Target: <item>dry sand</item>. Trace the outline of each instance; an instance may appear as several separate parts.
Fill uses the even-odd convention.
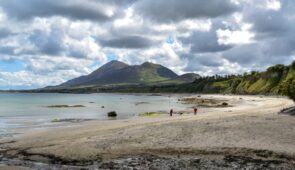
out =
[[[234,107],[212,108],[205,110],[200,109],[200,113],[196,117],[192,114],[179,116],[175,114],[172,118],[167,115],[156,117],[136,117],[124,120],[94,121],[82,122],[77,126],[61,127],[33,132],[25,132],[21,137],[17,137],[1,142],[0,148],[2,163],[17,166],[25,166],[33,168],[41,167],[63,169],[78,169],[82,166],[92,169],[99,167],[103,169],[119,169],[123,167],[145,169],[153,168],[164,169],[216,169],[221,166],[228,167],[223,169],[235,169],[246,168],[250,169],[261,168],[274,168],[291,169],[295,168],[295,117],[277,114],[279,110],[293,105],[292,101],[285,98],[272,97],[244,96],[202,95],[202,98],[211,98],[225,100]],[[35,164],[36,160],[45,164]]]

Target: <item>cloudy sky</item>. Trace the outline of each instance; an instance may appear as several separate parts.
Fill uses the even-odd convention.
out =
[[[168,67],[179,74],[187,72],[194,72],[202,75],[223,74],[236,74],[251,70],[261,70],[271,65],[280,63],[287,64],[295,59],[295,0],[170,0],[0,0],[0,89],[12,89],[33,88],[58,84],[75,77],[89,73],[109,61],[115,59],[131,64],[139,64],[145,61],[155,62]]]

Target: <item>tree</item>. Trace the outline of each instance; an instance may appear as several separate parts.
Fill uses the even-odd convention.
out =
[[[288,86],[287,96],[288,95],[294,102],[295,100],[295,79],[291,79],[290,82],[291,83],[288,83],[287,87]]]
[[[294,71],[295,69],[295,61],[293,61],[291,65],[291,67]]]

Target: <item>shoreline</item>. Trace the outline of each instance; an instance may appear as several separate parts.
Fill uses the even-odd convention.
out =
[[[78,166],[82,164],[85,166],[98,166],[96,163],[110,167],[121,164],[115,161],[121,160],[127,164],[131,163],[128,158],[135,158],[131,162],[135,163],[149,157],[156,159],[162,160],[163,164],[170,159],[184,163],[191,158],[179,159],[178,156],[185,157],[194,157],[199,155],[200,159],[202,160],[208,157],[212,158],[221,156],[220,161],[225,164],[245,160],[246,158],[237,157],[249,153],[247,159],[254,156],[263,162],[269,160],[280,161],[288,167],[294,165],[295,159],[295,133],[294,135],[295,126],[294,117],[283,115],[277,115],[278,111],[294,104],[289,100],[284,98],[270,97],[244,96],[202,95],[202,97],[223,98],[227,98],[232,102],[236,102],[234,107],[228,108],[212,108],[207,114],[174,116],[172,118],[168,116],[152,117],[138,117],[120,120],[99,121],[95,120],[93,121],[81,122],[78,126],[66,127],[61,127],[29,133],[23,135],[0,144],[2,158],[8,158],[21,161],[33,161],[42,162],[49,166],[53,164],[60,167],[63,164],[69,166]],[[159,153],[172,152],[172,158],[167,159],[167,154],[162,155]],[[226,162],[230,155],[235,157],[238,160]],[[280,155],[287,158],[282,158],[273,155]],[[211,151],[209,155],[203,153]],[[126,153],[121,156],[120,153]],[[113,162],[112,166],[109,162]]]

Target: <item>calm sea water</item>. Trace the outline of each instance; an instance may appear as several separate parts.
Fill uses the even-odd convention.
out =
[[[43,127],[49,124],[53,124],[50,122],[55,119],[65,119],[69,118],[78,119],[108,119],[107,112],[112,111],[116,111],[118,114],[118,119],[121,119],[136,116],[140,113],[154,111],[169,111],[171,107],[176,110],[180,110],[185,109],[190,106],[177,103],[177,101],[180,95],[168,95],[154,96],[145,94],[145,95],[108,94],[57,94],[19,93],[0,93],[0,134],[12,128],[31,127]],[[78,108],[47,108],[51,105],[83,105],[86,107]]]

